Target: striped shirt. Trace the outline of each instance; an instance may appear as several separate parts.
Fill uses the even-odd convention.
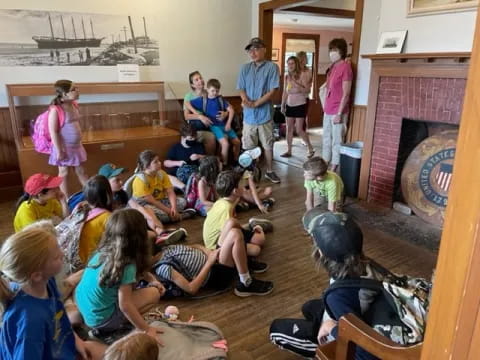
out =
[[[207,255],[199,249],[183,245],[173,245],[167,247],[163,252],[162,259],[158,262],[165,262],[165,263],[155,267],[156,274],[162,279],[173,281],[172,276],[172,265],[167,263],[174,263],[180,266],[176,269],[179,273],[189,281],[192,281],[200,272],[207,260]],[[205,281],[203,285],[207,282],[208,278]]]

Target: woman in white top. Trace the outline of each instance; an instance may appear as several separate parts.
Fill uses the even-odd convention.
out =
[[[304,125],[307,108],[307,97],[310,91],[311,81],[311,76],[310,72],[301,71],[299,59],[294,56],[290,56],[287,61],[288,71],[285,76],[284,87],[282,98],[282,112],[286,115],[287,133],[287,151],[280,156],[285,157],[292,157],[292,149],[293,131],[295,125],[297,133],[308,146],[307,158],[313,157],[315,151],[310,142],[308,135],[304,129]]]

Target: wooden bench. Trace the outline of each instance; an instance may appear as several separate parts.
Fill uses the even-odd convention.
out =
[[[316,354],[316,359],[321,360],[354,360],[356,344],[361,347],[378,358],[388,360],[416,360],[420,359],[422,344],[418,344],[411,346],[403,346],[395,343],[377,332],[356,316],[352,314],[348,314],[341,318],[338,324],[338,336],[337,340],[327,344],[318,346]]]

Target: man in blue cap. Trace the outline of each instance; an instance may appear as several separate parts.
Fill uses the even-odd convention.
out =
[[[279,87],[279,67],[274,63],[265,59],[265,45],[262,39],[256,37],[251,39],[245,48],[249,55],[252,61],[246,64],[241,67],[237,83],[237,88],[240,92],[242,102],[244,119],[243,124],[242,145],[245,150],[249,150],[257,146],[261,145],[264,150],[267,167],[265,177],[274,183],[278,183],[281,181],[272,169],[274,136],[273,135],[273,110],[272,99],[276,91]]]

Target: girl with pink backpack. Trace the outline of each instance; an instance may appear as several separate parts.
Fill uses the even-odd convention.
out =
[[[86,184],[88,178],[81,164],[86,161],[87,157],[86,151],[82,144],[80,122],[79,124],[80,115],[77,102],[79,95],[78,88],[69,80],[58,80],[54,85],[57,96],[53,99],[48,114],[48,128],[52,143],[52,147],[49,159],[49,165],[59,166],[59,174],[64,180],[60,186],[63,193],[68,197],[67,181],[64,181],[68,175],[69,169],[74,168],[77,176],[82,186]]]

